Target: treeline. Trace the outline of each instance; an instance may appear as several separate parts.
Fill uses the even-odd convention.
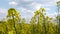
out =
[[[28,24],[24,18],[21,18],[20,14],[19,13],[16,9],[12,8],[11,7],[8,11],[7,17],[6,18],[8,19],[4,20],[4,19],[0,21],[0,34],[60,34],[60,24],[56,22],[53,21],[53,18],[52,18],[48,16],[46,16],[46,12],[44,8],[40,8],[40,9],[34,12],[34,15],[31,19],[29,23]],[[58,20],[59,20],[59,19],[58,18]]]

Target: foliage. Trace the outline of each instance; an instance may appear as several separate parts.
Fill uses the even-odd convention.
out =
[[[29,24],[25,19],[26,18],[21,18],[18,11],[16,9],[12,8],[11,7],[8,11],[7,18],[7,20],[4,20],[4,19],[0,21],[0,34],[60,34],[60,30],[59,32],[60,27],[59,24],[54,24],[57,23],[53,21],[53,18],[51,18],[48,16],[46,16],[46,13],[44,8],[41,8],[35,12],[34,11],[34,15],[31,19]]]

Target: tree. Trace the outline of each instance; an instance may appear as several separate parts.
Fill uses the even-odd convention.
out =
[[[0,21],[0,33],[4,34],[8,34],[7,31],[8,31],[6,23],[7,23],[4,19]]]
[[[34,16],[31,18],[30,23],[27,23],[25,18],[22,18],[20,17],[19,13],[14,8],[11,8],[8,10],[8,14],[7,14],[7,20],[5,20],[4,19],[0,21],[0,34],[59,34],[60,33],[60,30],[59,29],[60,29],[60,26],[53,21],[53,18],[50,17],[49,16],[46,16],[45,9],[44,8],[41,8],[35,12],[34,12]],[[58,20],[60,19],[57,17]],[[21,19],[20,19],[21,18]]]
[[[45,18],[44,19],[45,15],[44,17],[45,12],[44,14],[45,10],[44,8],[41,8],[35,12],[34,16],[37,22],[37,31],[38,33],[36,34],[43,34],[44,32],[43,26],[44,28],[45,26],[45,21],[43,21]],[[44,26],[43,24],[44,22]]]
[[[30,22],[30,30],[31,34],[37,34],[37,29],[36,18],[34,17],[33,16]]]
[[[58,34],[60,34],[60,15],[59,15],[55,18],[57,18],[57,20],[58,26],[57,24],[58,30]]]
[[[18,22],[20,18],[19,19],[19,14],[14,8],[10,8],[8,11],[8,16],[7,14],[8,21],[10,18],[11,22],[12,24],[13,22],[14,31],[15,29],[16,34],[18,34],[16,28],[16,23],[18,23]]]

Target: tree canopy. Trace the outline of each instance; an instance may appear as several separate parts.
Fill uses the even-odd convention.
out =
[[[8,19],[4,20],[4,19],[0,21],[0,34],[60,34],[60,29],[59,31],[60,27],[59,24],[54,25],[56,24],[53,23],[57,23],[52,20],[55,18],[51,18],[48,16],[46,16],[46,12],[44,8],[40,8],[40,9],[35,11],[34,14],[34,15],[31,19],[29,23],[27,22],[25,18],[21,18],[19,13],[16,9],[12,8],[11,7],[8,11],[7,17],[6,18]],[[57,17],[58,19],[58,16]]]

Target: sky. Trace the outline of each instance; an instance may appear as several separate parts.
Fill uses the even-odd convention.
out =
[[[34,12],[42,7],[45,8],[47,16],[54,17],[55,17],[57,13],[56,14],[57,9],[57,5],[56,7],[57,3],[56,5],[57,0],[0,0],[0,19],[1,21],[4,17],[5,19],[9,8],[15,8],[21,15],[21,17],[26,18],[24,19],[30,20],[34,14]]]

